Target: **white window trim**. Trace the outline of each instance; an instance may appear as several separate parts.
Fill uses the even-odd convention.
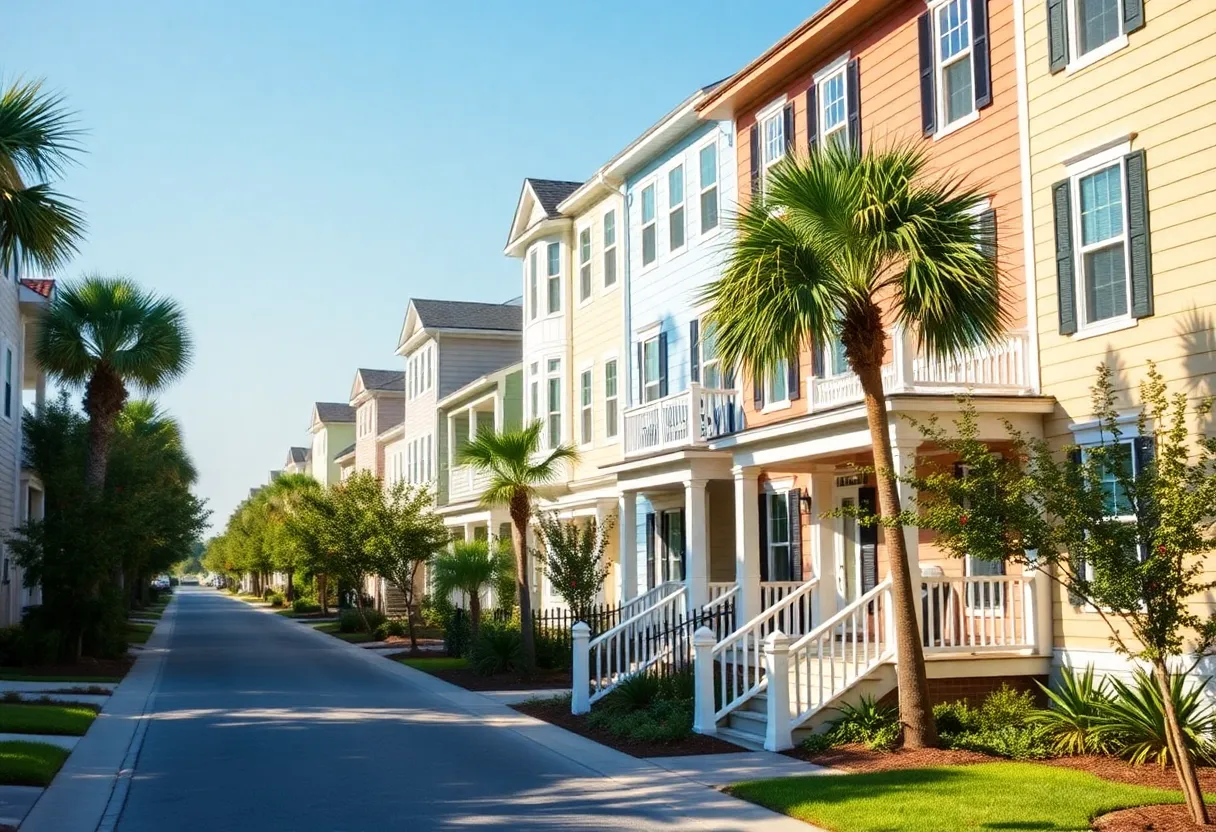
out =
[[[845,119],[832,132],[844,131],[847,143],[849,132],[848,116],[849,82],[847,67],[851,56],[851,52],[845,52],[812,76],[816,91],[816,123],[818,132],[817,141],[821,147],[825,145],[828,134],[824,130],[825,121],[824,114],[826,101],[823,92],[823,85],[829,80],[839,75],[843,80],[845,111]]]
[[[526,285],[525,302],[529,309],[529,320],[535,320],[538,315],[540,294],[539,289],[540,272],[539,267],[539,253],[540,243],[530,248],[525,264],[525,275]]]
[[[544,283],[544,300],[545,318],[553,318],[561,316],[565,307],[563,272],[562,268],[563,262],[562,242],[550,240],[542,244],[545,257],[545,267],[543,275]],[[556,275],[549,275],[548,248],[553,245],[558,245],[558,269]],[[558,287],[558,305],[555,311],[549,311],[549,290],[550,282],[556,279]]]
[[[769,413],[789,409],[792,405],[792,401],[789,395],[788,366],[788,358],[786,361],[786,396],[782,399],[770,401],[771,384],[774,376],[772,370],[766,373],[763,380],[764,388],[764,394],[765,404],[760,413]]]
[[[780,97],[757,112],[755,119],[758,127],[760,160],[759,168],[760,176],[760,186],[762,194],[767,176],[767,171],[785,158],[786,153],[785,149],[789,142],[789,138],[784,136],[784,109],[788,101],[786,95]],[[782,152],[780,156],[770,161],[765,158],[767,144],[765,134],[765,123],[773,117],[781,118],[782,132]]]
[[[1115,38],[1083,55],[1079,55],[1079,35],[1077,7],[1078,0],[1065,0],[1065,14],[1067,19],[1066,34],[1068,40],[1069,60],[1065,68],[1065,75],[1067,76],[1079,71],[1130,45],[1128,35],[1122,31],[1125,0],[1117,0],[1117,16],[1120,23],[1120,34]]]
[[[1080,340],[1108,334],[1137,326],[1139,321],[1132,316],[1132,297],[1129,228],[1129,205],[1124,157],[1131,152],[1130,141],[1124,141],[1103,149],[1089,156],[1072,162],[1065,168],[1068,175],[1073,244],[1074,289],[1077,312],[1077,331],[1071,336],[1072,340]],[[1116,164],[1119,166],[1119,180],[1122,191],[1122,239],[1124,258],[1124,271],[1127,296],[1127,312],[1123,315],[1091,323],[1087,321],[1086,295],[1086,278],[1084,268],[1084,248],[1082,243],[1080,178]]]
[[[938,128],[932,138],[936,141],[978,120],[981,115],[974,101],[975,71],[972,63],[972,109],[970,113],[947,125],[946,120],[946,103],[944,95],[944,68],[940,53],[940,36],[938,28],[938,11],[941,7],[955,0],[931,0],[928,5],[930,17],[934,68],[935,100],[934,104],[936,109],[935,118]],[[965,57],[952,56],[952,62],[963,60],[973,61],[974,35],[974,22],[970,17],[970,6],[968,5],[968,25],[969,43],[964,51]]]
[[[615,205],[604,210],[600,216],[601,264],[601,277],[600,290],[603,295],[616,290],[622,282],[621,255],[622,248],[620,243],[621,233],[622,212]],[[614,282],[610,285],[603,283],[607,276],[604,267],[611,248],[611,255],[616,265]],[[611,247],[607,247],[604,236],[605,219],[611,213],[613,217],[614,241]]]
[[[638,252],[640,267],[639,274],[644,274],[657,266],[661,260],[658,243],[659,238],[658,225],[659,210],[658,205],[658,174],[656,173],[639,183],[637,190],[638,196],[639,225],[638,240]],[[655,249],[655,257],[649,263],[645,262],[643,241],[645,229],[650,225],[654,225]],[[654,217],[648,224],[644,219],[644,192],[651,187],[654,191]]]
[[[697,215],[694,227],[701,239],[707,239],[718,234],[722,227],[722,156],[718,133],[715,129],[709,137],[692,148],[693,157],[696,161],[697,177]],[[702,230],[701,202],[703,195],[712,189],[717,190],[718,217],[714,227],[706,231]],[[715,150],[715,183],[708,187],[704,187],[701,178],[701,153],[712,145]]]
[[[594,446],[595,405],[596,401],[594,391],[596,378],[594,362],[588,362],[581,365],[578,371],[578,389],[579,449],[588,449]],[[583,375],[590,373],[590,383],[589,387],[590,403],[585,406],[582,401],[583,391]],[[586,438],[582,435],[583,419],[584,411],[590,411],[591,419],[591,430]]]
[[[540,378],[543,382],[544,422],[544,432],[545,446],[551,450],[566,439],[566,423],[562,399],[564,382],[563,370],[565,365],[562,356],[549,356],[542,359],[544,371]],[[558,415],[559,425],[557,443],[550,442],[550,420],[553,415]],[[557,406],[555,410],[550,397],[551,383],[555,378],[559,384]],[[559,364],[555,371],[549,370],[549,362],[556,360]]]
[[[774,545],[784,547],[787,561],[792,561],[793,519],[788,513],[788,494],[793,488],[793,480],[784,480],[779,483],[767,484],[764,490],[765,498],[765,529],[766,535],[764,556],[768,561],[768,572],[770,581],[776,581],[775,572]],[[787,508],[787,540],[783,543],[774,543],[773,534],[774,526],[772,510],[773,497],[779,497]]]
[[[652,329],[650,334],[642,338],[640,342],[642,346],[641,352],[642,360],[639,369],[640,376],[641,398],[640,404],[647,404],[659,401],[662,397],[662,378],[661,355],[659,355],[659,345],[660,327]],[[659,361],[658,373],[652,384],[647,382],[646,375],[646,345],[652,341],[655,343],[656,356]],[[646,399],[646,389],[652,386],[656,387],[656,396],[652,399]],[[619,390],[619,374],[618,376],[618,392]]]
[[[602,400],[605,406],[605,423],[603,444],[614,444],[620,441],[622,432],[623,416],[622,399],[621,392],[623,379],[621,369],[622,365],[617,352],[613,351],[604,354],[601,358],[601,382],[605,384]],[[606,379],[606,368],[609,363],[614,363],[616,370],[616,394],[612,397],[607,396]],[[610,436],[607,433],[607,405],[609,401],[615,402],[617,430],[615,434]]]
[[[595,272],[594,265],[595,259],[594,228],[590,221],[576,228],[576,248],[578,253],[576,267],[577,271],[578,287],[576,301],[576,308],[582,308],[590,304],[595,296]],[[582,298],[582,271],[585,266],[589,271],[589,290],[586,297]],[[582,233],[588,234],[588,260],[584,263],[582,259]]]
[[[688,179],[688,168],[682,154],[665,168],[663,173],[667,186],[667,204],[666,208],[668,248],[666,252],[666,257],[670,258],[680,255],[689,249],[689,238]],[[683,232],[683,243],[678,247],[671,247],[672,214],[678,210],[682,210]],[[681,168],[681,181],[682,199],[678,205],[673,205],[671,198],[671,183],[670,176],[677,168]]]

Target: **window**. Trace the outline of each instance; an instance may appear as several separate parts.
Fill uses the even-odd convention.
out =
[[[580,287],[580,301],[586,301],[590,298],[592,290],[591,247],[591,228],[585,228],[579,234]]]
[[[547,395],[548,417],[548,440],[550,448],[556,448],[561,442],[562,436],[561,413],[561,396],[560,359],[549,359],[547,363]]]
[[[1124,174],[1122,161],[1118,160],[1098,170],[1074,178],[1074,200],[1077,207],[1077,219],[1080,235],[1076,266],[1081,278],[1081,326],[1125,317],[1129,315],[1130,287],[1127,277],[1127,225],[1125,221]]]
[[[765,400],[768,405],[779,405],[789,401],[789,373],[788,360],[782,358],[774,367],[767,379],[765,394]]]
[[[643,189],[641,197],[642,203],[641,207],[642,219],[642,261],[643,267],[652,263],[656,260],[656,234],[655,185],[652,184]]]
[[[938,121],[939,127],[945,127],[975,112],[975,95],[973,83],[972,44],[972,30],[970,16],[970,0],[949,0],[935,9],[934,17],[935,37],[937,45],[935,52],[936,65],[935,69],[939,106]]]
[[[846,75],[847,61],[817,83],[816,100],[819,108],[818,119],[820,140],[826,147],[832,145],[847,146],[849,138],[846,97]]]
[[[547,254],[547,277],[548,299],[548,312],[552,314],[560,311],[561,307],[560,255],[560,243],[548,243]]]
[[[605,362],[604,377],[605,423],[605,433],[608,438],[613,438],[617,436],[618,428],[618,388],[617,365],[616,359],[612,359]]]
[[[1073,23],[1074,54],[1080,57],[1118,39],[1122,34],[1122,13],[1120,0],[1074,0],[1070,3]]]
[[[668,174],[669,242],[669,251],[674,252],[684,247],[685,240],[684,169],[682,164],[672,169]]]
[[[788,492],[771,492],[766,495],[767,511],[766,519],[769,568],[768,572],[770,581],[788,581],[792,579],[789,506]]]
[[[784,158],[786,150],[785,122],[785,115],[783,107],[778,107],[772,112],[761,117],[761,186],[766,179],[769,169]]]
[[[699,153],[700,185],[700,203],[701,233],[705,234],[718,226],[718,159],[716,139],[715,141],[702,148]]]
[[[723,389],[725,385],[720,360],[716,350],[716,333],[714,327],[709,323],[702,321],[699,328],[699,339],[698,347],[700,351],[699,361],[701,370],[701,379],[704,387],[711,389]]]
[[[643,345],[643,402],[650,402],[656,400],[660,397],[660,389],[661,385],[660,374],[659,340],[657,336],[645,341]]]
[[[538,364],[534,362],[530,366],[530,418],[533,420],[540,418],[539,393],[538,368]]]
[[[530,317],[534,319],[536,317],[538,308],[538,272],[537,253],[535,249],[530,253],[529,264],[529,297]]]
[[[615,218],[615,211],[611,210],[603,216],[604,274],[604,287],[614,286],[617,279],[617,256]]]
[[[661,533],[664,558],[662,566],[663,581],[682,581],[684,577],[684,514],[682,509],[664,511],[661,516]]]
[[[580,379],[580,403],[581,443],[585,445],[591,443],[593,438],[592,389],[593,377],[593,370],[589,369],[582,372]]]

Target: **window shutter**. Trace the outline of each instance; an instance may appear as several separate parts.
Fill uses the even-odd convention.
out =
[[[817,95],[816,86],[814,84],[807,90],[806,97],[807,126],[808,142],[808,151],[813,152],[816,147],[818,139],[818,118]]]
[[[646,539],[647,589],[653,589],[655,585],[656,525],[656,519],[653,512],[648,512],[645,517]]]
[[[659,397],[662,398],[668,396],[668,365],[667,346],[668,348],[667,336],[665,332],[661,332],[658,338],[659,378]]]
[[[848,135],[850,148],[860,151],[861,145],[860,91],[859,59],[854,58],[848,62],[846,73],[846,88]]]
[[[795,148],[795,124],[794,107],[793,103],[788,103],[783,110],[784,126],[785,148],[787,155],[792,154]]]
[[[1128,231],[1129,259],[1131,268],[1132,316],[1137,319],[1152,316],[1154,312],[1152,281],[1145,151],[1141,149],[1125,156],[1126,181],[1128,205]]]
[[[1130,33],[1136,31],[1145,25],[1144,3],[1143,0],[1124,0],[1123,7],[1123,33]]]
[[[934,69],[934,47],[930,14],[926,12],[918,16],[919,65],[921,100],[922,130],[924,135],[932,135],[936,130],[935,84]]]
[[[997,256],[996,219],[996,211],[990,208],[979,215],[978,224],[979,247],[982,254],[987,258],[995,261]]]
[[[973,44],[972,51],[975,103],[977,110],[990,105],[992,101],[991,80],[991,65],[989,39],[989,17],[988,0],[971,0],[971,17],[973,30]]]
[[[798,399],[800,396],[800,355],[796,351],[790,358],[788,362],[788,396],[791,401]]]
[[[760,190],[760,146],[759,129],[758,125],[753,125],[750,130],[750,178],[751,194],[754,196],[758,194]]]
[[[878,524],[858,526],[860,545],[862,593],[866,592],[878,585],[878,575],[877,546],[878,542]],[[867,514],[877,514],[876,488],[868,486],[859,488],[858,499],[858,509]]]
[[[803,580],[802,529],[801,506],[801,499],[804,492],[800,489],[792,489],[787,494],[788,515],[790,519],[790,539],[791,579],[799,582]]]
[[[645,373],[644,342],[637,343],[637,376],[638,380],[637,389],[637,397],[636,404],[640,404],[644,403],[645,397]]]
[[[761,582],[769,581],[769,551],[767,533],[768,494],[762,492],[758,499],[758,527],[760,562],[760,578]]]
[[[1155,436],[1136,437],[1133,441],[1134,463],[1134,475],[1136,482],[1136,508],[1140,555],[1141,560],[1146,560],[1151,553],[1152,539],[1158,524],[1158,518],[1155,504],[1152,498],[1151,487],[1148,480],[1140,480],[1144,473],[1154,465],[1156,460]],[[1141,495],[1139,488],[1142,482],[1148,488],[1147,493]]]
[[[754,408],[758,411],[762,409],[765,403],[764,394],[764,382],[762,373],[754,370],[752,379],[753,389],[753,400]]]
[[[815,378],[825,378],[825,355],[827,348],[827,344],[815,343],[812,347],[812,376]]]
[[[689,322],[690,358],[690,380],[697,383],[701,382],[700,366],[699,343],[699,321],[695,319]]]
[[[1077,331],[1077,324],[1074,269],[1075,265],[1072,242],[1070,191],[1070,181],[1064,180],[1053,185],[1053,194],[1059,317],[1059,334],[1070,335]]]
[[[667,512],[661,512],[658,518],[659,533],[657,546],[661,559],[660,569],[662,581],[665,582],[671,580],[669,554],[667,550],[669,535],[669,527],[670,517]]]
[[[1066,0],[1047,0],[1048,31],[1049,39],[1049,70],[1053,74],[1063,70],[1067,65],[1069,58]]]

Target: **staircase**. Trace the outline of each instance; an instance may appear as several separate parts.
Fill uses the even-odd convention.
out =
[[[405,617],[408,613],[408,607],[404,594],[392,584],[386,581],[383,589],[384,609],[385,615],[391,618]]]

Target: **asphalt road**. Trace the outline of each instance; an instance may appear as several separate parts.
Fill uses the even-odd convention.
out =
[[[417,683],[388,674],[336,641],[303,631],[303,625],[260,612],[211,590],[184,588],[178,595],[175,625],[131,787],[117,827],[120,832],[313,830],[586,829],[754,829],[718,814],[719,822],[690,822],[696,807],[673,810],[668,793],[622,777],[607,777],[501,724],[470,715]],[[705,790],[686,803],[730,799]]]

